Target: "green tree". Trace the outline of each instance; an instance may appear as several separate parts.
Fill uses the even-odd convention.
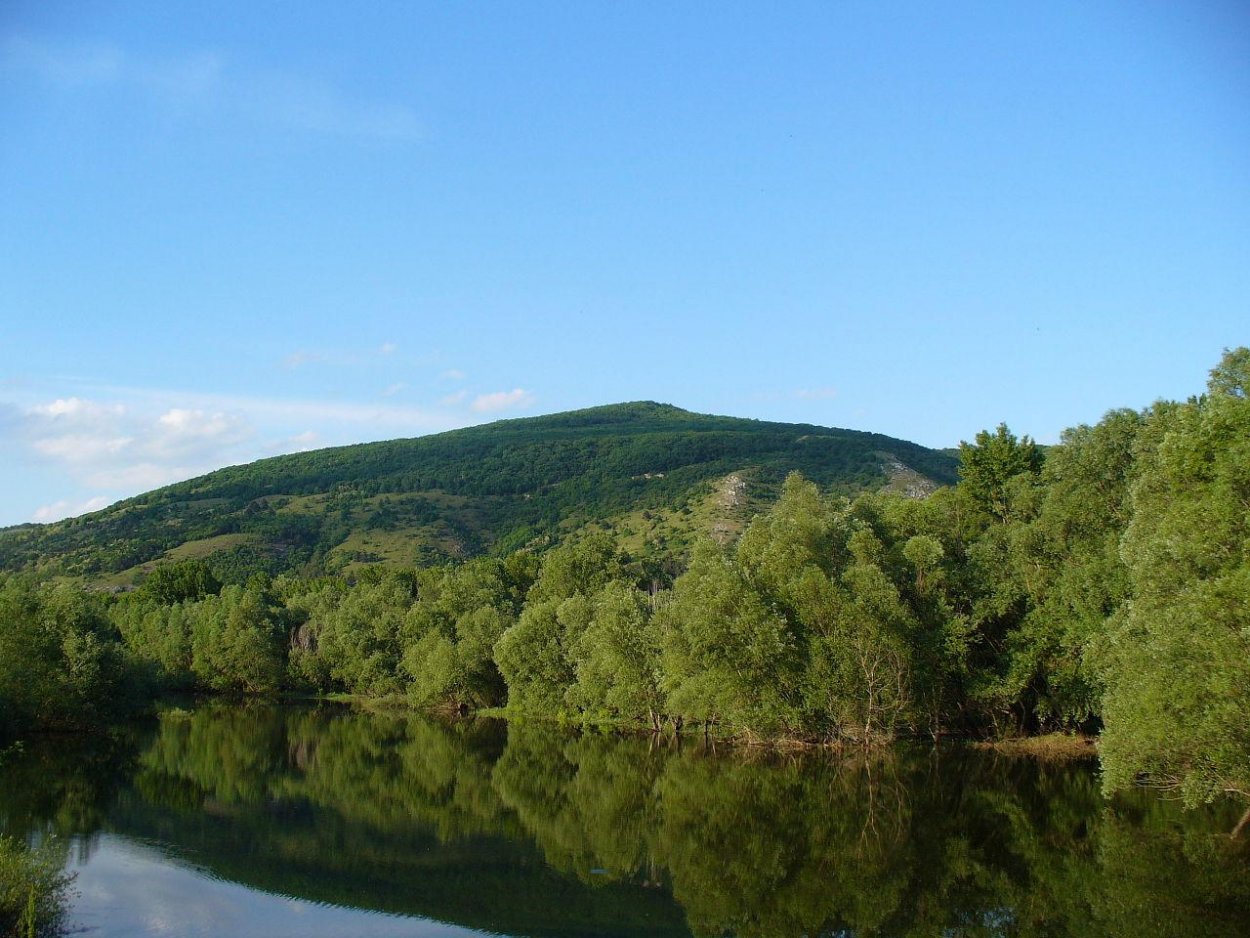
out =
[[[659,728],[665,700],[659,686],[660,666],[660,635],[651,615],[649,597],[627,583],[615,581],[608,584],[594,597],[591,622],[569,650],[577,679],[569,694],[570,702],[586,710],[607,711],[630,718],[645,714],[653,728]]]
[[[409,612],[404,627],[405,649],[402,668],[414,679],[409,688],[409,698],[418,705],[443,704],[481,706],[502,703],[505,687],[493,657],[495,644],[514,621],[516,599],[509,564],[491,560],[475,560],[425,575],[419,600]]]
[[[65,848],[55,841],[49,841],[36,848],[30,848],[7,836],[0,835],[0,934],[17,938],[50,938],[65,934],[73,874],[65,872]]]
[[[185,560],[185,561],[158,563],[143,581],[140,593],[150,597],[161,605],[172,605],[180,602],[197,600],[219,592],[222,585],[204,560]]]
[[[67,584],[37,584],[22,577],[0,581],[0,736],[10,736],[34,727],[69,728],[92,726],[137,705],[145,690],[133,669],[106,614],[104,599]]]
[[[508,707],[513,710],[552,714],[565,713],[567,694],[577,678],[570,655],[571,649],[589,624],[591,613],[591,601],[578,593],[564,600],[550,599],[528,603],[516,623],[504,632],[494,647],[494,659],[508,686]]]
[[[1100,711],[1103,685],[1092,655],[1111,617],[1130,596],[1129,574],[1120,557],[1119,545],[1131,512],[1129,492],[1136,470],[1135,452],[1144,417],[1131,409],[1110,412],[1097,424],[1064,431],[1061,444],[1051,450],[1041,475],[1043,494],[1038,512],[1018,541],[1013,563],[1030,605],[1017,630],[1009,638],[1010,661],[1008,682],[1033,713],[1038,727],[1069,727],[1087,722]]]
[[[287,627],[283,611],[276,603],[266,580],[254,577],[247,586],[227,586],[215,597],[208,597],[192,605],[192,670],[203,685],[215,691],[252,693],[274,693],[281,686],[286,666]]]
[[[659,608],[662,657],[662,687],[666,694],[669,714],[697,721],[722,723],[732,729],[770,736],[792,730],[799,724],[798,697],[801,669],[798,645],[785,618],[769,607],[739,569],[713,542],[705,541],[697,545],[688,571],[676,581],[670,599]]]
[[[1143,773],[1155,784],[1178,787],[1189,804],[1209,799],[1225,790],[1250,795],[1250,509],[1250,400],[1245,396],[1248,350],[1229,351],[1214,371],[1207,398],[1155,414],[1157,449],[1142,453],[1139,476],[1132,488],[1133,514],[1122,543],[1122,555],[1130,573],[1133,594],[1114,621],[1104,658],[1107,689],[1104,701],[1103,774],[1108,791],[1127,786]]]
[[[1040,471],[1043,460],[1042,451],[1026,436],[1018,440],[1005,424],[999,424],[994,433],[982,430],[976,436],[974,444],[960,442],[960,486],[984,510],[999,522],[1006,522],[1011,517],[1011,501],[1009,497],[1009,482],[1021,474],[1035,474]]]

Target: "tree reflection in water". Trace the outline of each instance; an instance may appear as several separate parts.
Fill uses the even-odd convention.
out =
[[[1147,791],[1105,802],[1094,765],[1008,760],[958,747],[913,751],[783,754],[564,732],[549,724],[476,720],[446,724],[408,713],[363,713],[337,708],[211,705],[166,715],[148,741],[124,736],[90,748],[42,745],[0,766],[0,824],[7,833],[85,835],[103,830],[157,843],[219,876],[260,889],[335,904],[420,915],[497,932],[526,934],[871,935],[1241,935],[1250,931],[1250,854],[1245,837],[1229,837],[1242,811],[1232,802],[1189,813]]]

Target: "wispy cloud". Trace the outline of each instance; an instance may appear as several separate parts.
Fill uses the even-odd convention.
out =
[[[467,390],[460,390],[444,396],[440,399],[440,403],[444,406],[454,406],[463,402],[468,396]]]
[[[177,111],[192,107],[271,127],[325,135],[382,140],[410,140],[420,137],[422,129],[414,111],[404,103],[358,98],[329,83],[300,74],[235,66],[216,50],[195,50],[171,59],[149,59],[133,56],[113,43],[58,41],[28,36],[12,36],[0,43],[0,68],[30,75],[46,83],[69,89],[91,86],[112,86],[137,92]]]
[[[102,404],[74,396],[66,398],[59,398],[49,402],[32,406],[30,412],[36,415],[64,422],[69,422],[81,419],[104,419],[124,415],[126,408],[122,404]]]
[[[394,140],[411,140],[421,136],[421,126],[413,111],[404,105],[355,99],[329,84],[297,75],[270,73],[251,76],[245,95],[238,98],[244,109],[260,122],[281,124],[294,129],[329,135]]]
[[[287,438],[279,443],[277,447],[279,452],[302,452],[317,448],[321,445],[319,434],[311,430],[306,431]]]
[[[46,82],[64,86],[105,84],[119,80],[125,72],[126,64],[121,50],[114,46],[102,43],[45,43],[26,36],[10,36],[0,44],[0,63],[6,69],[32,74]]]
[[[834,398],[838,395],[838,390],[833,387],[817,387],[819,388],[801,389],[794,392],[794,396],[800,399],[809,400],[826,400]]]
[[[328,360],[328,356],[323,353],[314,352],[306,350],[298,350],[287,355],[283,360],[283,365],[289,369],[296,369],[308,364],[324,362]]]
[[[354,425],[366,428],[423,432],[446,428],[446,416],[423,408],[380,403],[374,404],[311,400],[268,398],[254,398],[213,395],[194,395],[193,399],[216,402],[233,407],[257,419],[284,421]]]
[[[481,413],[486,413],[529,406],[534,400],[534,396],[531,392],[518,388],[510,391],[501,391],[479,395],[474,400],[471,406],[474,411]]]
[[[75,502],[68,500],[60,500],[51,504],[41,506],[34,511],[32,518],[35,522],[48,523],[80,515],[99,510],[108,506],[112,501],[106,496],[96,496],[80,502]]]
[[[393,383],[380,392],[382,397],[392,397],[403,391],[408,387],[407,383],[402,381]]]
[[[445,380],[459,381],[464,380],[467,376],[463,370],[453,368],[445,370],[441,373],[440,377]]]
[[[357,367],[375,365],[383,360],[395,358],[399,348],[398,343],[386,342],[375,348],[361,350],[343,349],[332,350],[301,348],[286,355],[282,360],[282,364],[285,368],[294,370],[309,365],[321,365],[337,367]]]

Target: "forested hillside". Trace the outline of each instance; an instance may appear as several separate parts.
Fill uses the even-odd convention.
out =
[[[0,575],[0,738],[37,727],[91,725],[164,688],[223,693],[341,692],[457,711],[506,706],[507,711],[676,732],[692,725],[745,739],[870,744],[916,734],[1004,736],[1059,730],[1098,731],[1107,790],[1145,780],[1180,791],[1189,803],[1250,791],[1250,349],[1227,352],[1200,398],[1109,412],[1097,425],[1072,428],[1047,452],[1001,425],[961,445],[959,481],[920,499],[872,489],[851,499],[795,472],[737,538],[700,538],[689,556],[637,548],[620,528],[586,527],[560,542],[430,567],[363,567],[349,576],[277,577],[257,571],[242,584],[223,583],[204,559],[159,564],[136,591],[118,597],[25,575]]]
[[[509,550],[571,531],[589,522],[622,522],[660,551],[683,547],[697,534],[743,518],[728,509],[771,502],[787,472],[798,471],[823,486],[849,493],[878,488],[893,479],[922,486],[955,481],[952,456],[879,434],[697,414],[666,405],[639,402],[497,423],[419,438],[357,445],[277,457],[226,469],[139,496],[90,515],[46,526],[26,526],[0,531],[0,570],[27,570],[82,577],[95,584],[134,586],[153,561],[207,558],[219,578],[240,583],[253,572],[317,574],[370,564],[411,565]],[[738,490],[729,506],[716,504],[716,482],[735,473]]]

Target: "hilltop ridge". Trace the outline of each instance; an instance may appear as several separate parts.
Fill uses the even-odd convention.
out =
[[[797,470],[824,487],[851,493],[885,486],[895,479],[912,491],[955,481],[956,460],[947,454],[876,433],[694,413],[667,403],[637,400],[536,417],[515,418],[421,437],[348,445],[273,457],[222,469],[125,500],[93,514],[48,525],[25,525],[0,531],[0,570],[31,570],[73,576],[104,585],[127,586],[156,560],[205,556],[229,580],[252,570],[317,572],[375,563],[421,565],[557,539],[588,524],[623,525],[627,538],[677,549],[699,532],[730,534],[753,509],[771,502],[786,474]],[[728,505],[717,495],[719,482],[733,473],[739,494]]]

